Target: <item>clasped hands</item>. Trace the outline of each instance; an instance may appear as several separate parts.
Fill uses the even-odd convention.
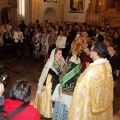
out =
[[[4,91],[4,87],[3,83],[0,83],[0,97],[3,95]]]

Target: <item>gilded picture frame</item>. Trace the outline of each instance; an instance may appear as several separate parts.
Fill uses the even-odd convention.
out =
[[[85,0],[70,0],[70,7],[69,12],[72,13],[83,13],[84,11],[85,4]]]

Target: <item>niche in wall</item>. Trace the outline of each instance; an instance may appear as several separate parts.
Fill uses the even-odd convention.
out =
[[[52,8],[47,8],[45,11],[43,17],[44,15],[43,20],[45,20],[43,21],[48,20],[48,22],[56,23],[56,13],[54,9]]]
[[[1,11],[1,21],[3,22],[9,19],[11,19],[11,13],[12,15],[11,8],[7,7],[4,7]]]

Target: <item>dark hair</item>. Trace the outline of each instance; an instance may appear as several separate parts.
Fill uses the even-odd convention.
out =
[[[83,30],[82,32],[86,32],[88,35],[88,31],[87,30]]]
[[[78,25],[78,22],[74,22],[74,25]]]
[[[94,28],[100,30],[100,27],[99,27]]]
[[[36,20],[36,23],[39,23],[39,20]]]
[[[59,48],[56,48],[55,50],[55,54],[59,51],[63,51]]]
[[[45,20],[45,22],[48,22],[48,20]]]
[[[94,43],[94,47],[93,51],[97,52],[98,56],[102,58],[105,58],[107,54],[107,46],[102,42],[96,42]]]
[[[112,47],[114,51],[116,51],[117,56],[118,54],[118,50],[119,52],[118,47],[117,45],[112,43],[111,45],[110,43],[110,47]]]
[[[60,34],[61,31],[64,36],[64,30],[61,29],[59,32],[59,36]],[[66,32],[66,31],[65,30],[65,32]]]
[[[9,97],[14,100],[18,100],[22,101],[27,104],[30,102],[31,87],[30,83],[27,81],[22,80],[18,80],[14,82],[11,88],[9,93]]]
[[[20,31],[21,31],[21,30],[20,26],[17,26],[17,31],[19,27]]]
[[[85,43],[89,45],[86,47],[90,50],[92,46],[92,43],[88,41]]]
[[[7,23],[11,22],[11,20],[7,20]]]

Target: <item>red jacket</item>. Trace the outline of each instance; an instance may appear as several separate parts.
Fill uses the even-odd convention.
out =
[[[82,65],[85,70],[87,66],[87,64],[89,64],[93,62],[91,58],[89,58],[91,57],[86,55],[83,60]]]
[[[40,120],[40,115],[38,111],[37,112],[37,108],[36,110],[32,105],[29,104],[26,108],[12,118],[11,120]],[[5,107],[3,108],[10,114],[11,113],[18,107],[22,104],[24,103],[18,100],[16,100],[6,99],[4,103]],[[4,114],[5,116],[5,113]]]

